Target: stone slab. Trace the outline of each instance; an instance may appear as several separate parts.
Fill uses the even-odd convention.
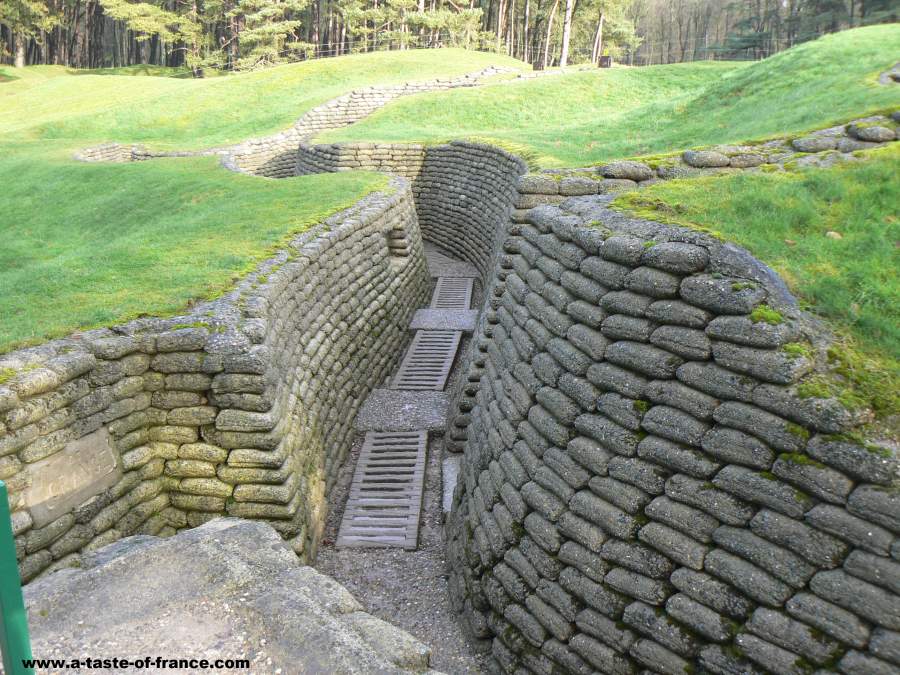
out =
[[[115,484],[123,475],[108,432],[105,427],[78,439],[70,442],[60,451],[27,467],[28,487],[24,493],[25,506],[30,510],[35,527],[39,528],[55,520],[83,502]]]
[[[24,589],[34,653],[48,659],[69,658],[74,654],[163,658],[249,659],[248,667],[227,672],[312,674],[327,673],[423,673],[429,670],[430,649],[405,632],[365,612],[363,606],[337,581],[302,564],[270,524],[234,519],[218,519],[168,538],[141,536],[126,538],[81,558],[81,567],[64,569],[34,581]],[[170,672],[196,672],[196,669],[173,668]],[[155,668],[139,668],[140,672],[151,672]]]
[[[446,426],[449,407],[449,396],[444,392],[374,389],[363,405],[357,417],[356,426],[359,431],[409,431],[416,430],[443,431]]]
[[[442,461],[442,483],[443,487],[442,504],[442,508],[445,515],[450,513],[452,506],[453,496],[459,476],[462,459],[462,455],[449,455]]]
[[[409,326],[409,330],[452,330],[470,333],[474,331],[477,322],[478,310],[421,309],[416,311]]]
[[[478,271],[471,263],[456,261],[436,261],[428,260],[428,269],[430,276],[434,278],[441,277],[468,278],[480,278]]]

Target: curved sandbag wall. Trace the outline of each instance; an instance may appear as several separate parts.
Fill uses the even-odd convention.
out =
[[[846,410],[835,398],[817,398],[805,385],[829,377],[827,330],[799,309],[781,279],[744,250],[701,233],[632,218],[609,210],[603,193],[653,178],[647,167],[621,162],[605,176],[519,176],[515,192],[500,192],[483,174],[484,153],[464,158],[464,144],[432,147],[369,145],[300,147],[300,172],[362,168],[398,173],[413,179],[423,235],[479,267],[488,293],[445,437],[449,449],[464,449],[461,474],[447,526],[451,595],[470,631],[505,672],[801,673],[839,668],[844,673],[895,672],[900,625],[900,503],[894,486],[897,464],[892,449],[868,442],[852,429],[871,418],[867,412]],[[449,157],[453,148],[457,163],[444,182],[430,180],[429,157]],[[459,197],[465,175],[488,190]],[[496,230],[489,237],[476,217],[484,212]],[[687,171],[711,157],[686,155]],[[461,202],[470,218],[457,216]]]
[[[498,276],[505,280],[497,308],[476,338],[484,368],[471,411],[460,481],[447,527],[452,594],[473,636],[482,641],[505,672],[632,672],[798,673],[837,668],[846,673],[895,672],[900,624],[900,499],[894,486],[897,464],[892,452],[848,433],[866,414],[847,410],[833,398],[814,398],[801,385],[826,371],[827,334],[795,307],[781,280],[743,250],[694,231],[631,219],[604,209],[604,198],[588,197],[533,209],[508,230]]]
[[[190,315],[167,320],[149,319],[110,329],[91,331],[0,357],[0,477],[8,484],[20,571],[25,582],[45,570],[77,563],[78,555],[132,534],[167,535],[224,514],[270,522],[305,561],[314,558],[326,515],[326,496],[353,442],[355,414],[368,393],[393,371],[408,339],[407,326],[414,310],[428,297],[429,287],[418,224],[408,182],[395,178],[388,193],[374,193],[291,242],[220,300],[197,307]]]

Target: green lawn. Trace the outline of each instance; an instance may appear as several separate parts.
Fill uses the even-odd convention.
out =
[[[192,299],[219,294],[292,233],[309,226],[386,184],[384,177],[371,174],[347,173],[273,181],[229,173],[212,158],[158,160],[129,164],[86,164],[72,160],[75,150],[101,142],[142,142],[156,148],[189,149],[217,146],[284,129],[313,106],[361,86],[460,75],[493,65],[521,65],[509,58],[460,50],[380,53],[286,65],[259,72],[186,80],[183,70],[152,67],[80,71],[60,67],[0,68],[0,182],[3,199],[0,222],[0,352],[86,327],[116,323],[141,314],[162,315],[181,312]]]
[[[193,299],[220,293],[286,236],[345,206],[384,183],[381,177],[347,173],[271,181],[231,174],[211,159],[177,159],[113,165],[75,163],[70,157],[77,149],[101,142],[141,142],[158,149],[195,149],[218,146],[285,129],[309,108],[358,87],[458,75],[493,65],[525,66],[503,56],[457,50],[365,54],[287,65],[259,72],[191,79],[178,69],[150,68],[74,71],[59,67],[0,68],[0,176],[5,206],[0,212],[0,351],[83,327],[117,322],[141,313],[168,314],[180,311]],[[692,145],[788,133],[900,104],[900,87],[878,85],[877,76],[900,50],[900,25],[872,27],[836,34],[755,64],[705,63],[585,72],[509,84],[415,96],[396,102],[367,120],[325,137],[348,140],[434,140],[477,136],[521,147],[547,164],[581,165],[612,157],[680,149]],[[860,306],[852,327],[882,352],[898,337],[888,329],[897,316],[878,309],[884,298],[857,279],[841,257],[825,257],[839,273],[816,294],[807,290],[793,248],[783,266],[776,256],[780,234],[760,229],[760,242],[746,242],[760,257],[778,266],[825,315],[833,308]],[[736,183],[717,198],[727,203]],[[759,177],[781,187],[783,177]],[[814,212],[818,193],[813,190],[808,211]],[[846,247],[857,239],[851,234],[838,243]],[[751,208],[745,221],[756,222]]]
[[[747,64],[698,63],[644,68],[620,68],[526,81],[506,85],[434,93],[398,100],[365,120],[343,129],[321,135],[321,142],[414,140],[432,143],[463,136],[494,139],[528,148],[543,166],[580,166],[615,158],[678,150],[698,145],[749,140],[781,134],[789,134],[842,121],[869,111],[900,106],[900,87],[879,85],[876,76],[894,64],[900,51],[900,24],[861,28],[830,35],[759,62]]]
[[[0,68],[0,76],[14,79],[0,83],[0,137],[77,141],[83,145],[108,141],[145,143],[157,149],[196,149],[236,142],[287,128],[307,110],[357,87],[460,75],[477,71],[493,64],[524,68],[523,63],[501,56],[457,49],[370,53],[280,66],[265,70],[203,79],[183,79],[172,77],[134,77],[141,69],[126,69],[127,74],[90,74],[54,66],[28,68],[22,74],[11,68]],[[150,74],[159,74],[159,69],[150,69]]]
[[[897,170],[900,165],[900,146],[896,144],[874,152],[864,161],[843,164],[827,169],[813,169],[784,173],[743,173],[726,176],[667,181],[616,198],[616,206],[656,219],[711,230],[743,246],[774,268],[808,309],[828,321],[849,346],[847,364],[858,376],[861,392],[880,409],[898,412],[900,372],[900,227],[900,185],[897,181]],[[838,233],[840,238],[825,236],[829,231]]]
[[[220,170],[214,158],[171,159],[129,164],[77,164],[45,142],[38,162],[35,144],[0,145],[0,183],[3,187],[4,208],[0,212],[0,317],[0,351],[66,334],[76,329],[109,324],[142,315],[167,315],[183,310],[193,299],[214,296],[231,287],[235,279],[270,254],[273,246],[337,210],[349,206],[367,192],[386,185],[386,178],[377,174],[354,172],[271,181]]]

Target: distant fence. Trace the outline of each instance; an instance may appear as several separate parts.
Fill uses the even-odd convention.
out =
[[[617,48],[612,58],[615,63],[633,66],[646,66],[688,62],[721,60],[734,61],[758,61],[795,46],[818,38],[831,33],[828,31],[807,33],[791,38],[765,38],[753,35],[731,37],[725,44],[707,37],[692,38],[685,41],[674,40],[648,41],[643,42],[635,49]],[[591,49],[577,49],[569,52],[570,63],[577,64],[591,61]],[[760,44],[754,43],[759,38]]]

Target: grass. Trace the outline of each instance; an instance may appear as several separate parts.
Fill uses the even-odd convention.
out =
[[[18,139],[78,141],[81,145],[108,141],[145,143],[156,149],[201,149],[235,142],[285,129],[310,108],[353,89],[374,84],[389,84],[466,74],[494,64],[522,68],[522,63],[503,56],[454,49],[372,53],[279,66],[267,70],[202,79],[180,79],[176,77],[134,77],[141,70],[130,67],[124,74],[88,74],[55,66],[28,68],[23,72],[0,67],[0,76],[12,78],[0,84],[0,137],[13,135]],[[166,68],[165,75],[178,74]]]
[[[385,176],[356,172],[268,181],[220,170],[214,158],[189,158],[129,164],[76,164],[44,142],[41,162],[34,161],[34,144],[4,145],[0,157],[0,178],[7,207],[0,211],[0,229],[4,243],[0,252],[0,352],[69,333],[76,329],[104,325],[143,315],[170,315],[181,311],[195,299],[213,297],[232,286],[236,279],[270,254],[274,246],[387,183]]]
[[[102,142],[144,143],[155,149],[199,149],[224,145],[284,129],[310,108],[357,87],[459,75],[493,65],[524,66],[506,57],[458,50],[366,54],[287,65],[259,72],[190,79],[183,70],[147,67],[78,72],[55,66],[0,70],[0,174],[5,208],[0,211],[0,351],[85,327],[117,322],[141,314],[173,314],[195,299],[220,293],[283,239],[385,183],[375,176],[348,173],[272,181],[231,174],[208,158],[160,160],[123,165],[81,164],[70,159],[74,150]],[[790,134],[900,104],[900,88],[876,83],[900,47],[900,25],[885,25],[842,32],[753,64],[707,62],[635,69],[620,68],[408,97],[346,129],[325,135],[330,140],[442,141],[452,137],[475,137],[500,144],[543,165],[582,165],[617,157],[667,152],[695,145]],[[685,219],[739,241],[777,268],[815,310],[858,333],[861,349],[897,361],[896,281],[884,276],[896,263],[895,182],[890,172],[898,157],[888,154],[870,163],[815,174],[738,176],[704,183],[679,182],[656,186],[639,194],[660,204],[672,199]],[[824,226],[843,233],[840,241],[819,237]]]
[[[358,124],[321,135],[322,142],[357,141],[443,141],[451,137],[476,136],[525,145],[547,166],[578,166],[618,158],[672,151],[699,145],[743,141],[788,134],[843,121],[869,112],[900,105],[900,87],[879,85],[877,75],[892,66],[900,49],[900,24],[862,28],[829,35],[756,63],[745,64],[706,62],[642,68],[616,68],[475,89],[445,91],[398,100]]]
[[[75,150],[101,142],[140,142],[156,148],[193,149],[217,146],[284,129],[313,106],[360,86],[461,75],[493,65],[519,65],[511,59],[483,53],[444,50],[379,53],[287,65],[260,72],[189,80],[182,69],[148,67],[79,71],[51,65],[22,69],[0,68],[0,176],[4,208],[0,210],[0,352],[66,334],[76,329],[111,324],[141,315],[170,315],[181,311],[195,299],[217,296],[288,237],[386,184],[384,178],[373,174],[345,173],[271,181],[229,173],[212,158],[190,158],[123,164],[85,164],[72,160]]]
[[[616,198],[615,206],[655,219],[719,233],[726,239],[738,243],[775,269],[807,308],[833,325],[840,339],[829,358],[864,399],[882,412],[900,410],[900,279],[896,273],[900,266],[900,188],[896,179],[900,148],[895,144],[870,153],[865,161],[846,163],[829,168],[780,173],[747,173],[663,182]],[[777,323],[782,317],[768,307],[757,314],[757,319]],[[841,238],[825,236],[835,231]]]

